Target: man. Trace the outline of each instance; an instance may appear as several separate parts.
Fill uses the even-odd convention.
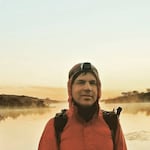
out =
[[[84,62],[86,63],[80,63],[76,65],[71,69],[69,73],[68,88],[68,95],[69,109],[66,113],[67,117],[67,121],[60,136],[60,141],[59,145],[56,137],[56,133],[54,125],[54,118],[50,119],[45,128],[40,141],[38,150],[59,150],[57,149],[64,150],[127,150],[125,141],[120,124],[117,118],[117,129],[115,134],[115,138],[114,143],[112,137],[112,133],[108,125],[104,119],[102,111],[99,106],[99,100],[101,96],[101,84],[98,73],[97,69],[90,63]]]

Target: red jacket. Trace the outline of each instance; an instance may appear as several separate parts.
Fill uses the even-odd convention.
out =
[[[101,110],[98,116],[94,116],[93,119],[88,122],[85,122],[77,117],[74,112],[70,109],[67,113],[68,117],[68,120],[66,125],[61,135],[61,139],[60,150],[113,150],[113,144],[111,134],[111,132],[107,124],[104,120],[102,114]],[[57,146],[56,141],[54,126],[54,119],[50,119],[52,120],[49,120],[45,128],[40,141],[38,150],[58,150]],[[116,150],[127,150],[125,140],[119,123],[116,134],[116,138],[115,140],[116,146]]]

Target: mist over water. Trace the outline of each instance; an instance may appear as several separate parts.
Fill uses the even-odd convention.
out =
[[[14,119],[14,120],[20,117],[21,116],[25,116],[38,115],[42,115],[46,113],[47,112],[51,113],[52,109],[53,108],[41,108],[43,109],[35,108],[11,108],[13,109],[7,108],[1,108],[0,111],[0,121],[3,121],[8,119],[9,118]]]
[[[100,105],[106,109],[110,109],[111,110],[113,108],[121,107],[123,108],[122,112],[125,113],[129,114],[133,114],[135,115],[139,113],[143,113],[148,116],[150,115],[150,103],[118,103],[108,104],[100,103]]]
[[[133,103],[131,104],[125,105],[124,108],[124,112],[126,113],[130,113],[135,114],[135,115],[139,113],[143,113],[148,116],[150,115],[150,103]]]
[[[69,104],[65,103],[61,103],[54,105],[49,108],[27,109],[8,109],[1,108],[0,111],[0,144],[1,150],[8,150],[12,149],[19,150],[36,150],[38,146],[39,141],[44,128],[48,120],[55,115],[56,112],[61,112],[59,111],[63,108],[67,108]],[[126,139],[128,150],[139,150],[143,149],[145,150],[149,150],[150,144],[150,125],[149,127],[150,119],[150,103],[130,103],[110,104],[100,103],[101,108],[107,110],[112,110],[113,108],[122,107],[122,111],[120,117],[120,122]]]

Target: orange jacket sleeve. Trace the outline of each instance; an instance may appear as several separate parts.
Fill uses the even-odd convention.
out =
[[[57,150],[56,142],[55,137],[54,124],[53,126],[54,120],[52,119],[50,120],[49,120],[45,127],[40,140],[38,150]]]

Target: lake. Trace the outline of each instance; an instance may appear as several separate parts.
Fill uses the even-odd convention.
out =
[[[54,116],[56,112],[58,112],[63,108],[67,108],[68,104],[66,103],[60,103],[58,104],[54,104],[49,108],[43,108],[35,109],[37,108],[29,109],[5,109],[1,108],[0,111],[0,149],[3,150],[11,150],[9,149],[18,150],[37,150],[39,141],[45,125],[49,119],[50,118]],[[101,108],[108,110],[112,110],[112,108],[120,106],[124,109],[123,110],[120,116],[120,120],[122,127],[123,131],[125,135],[128,150],[149,150],[150,148],[150,103],[141,103],[119,104],[107,104],[101,103]]]

